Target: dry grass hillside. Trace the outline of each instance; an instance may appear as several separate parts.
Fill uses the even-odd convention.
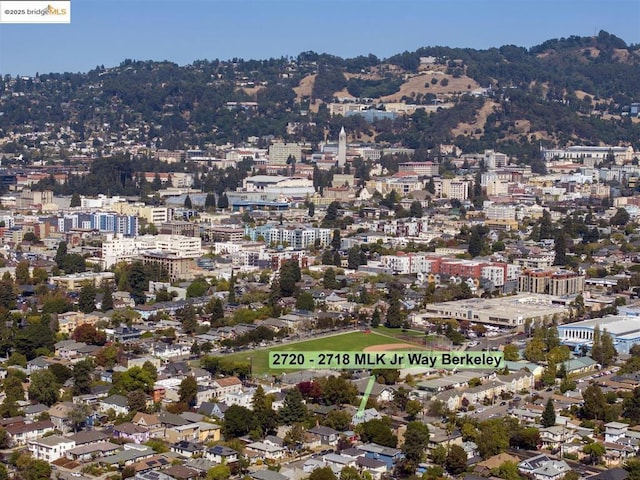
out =
[[[423,95],[429,93],[440,95],[448,95],[468,92],[481,87],[476,81],[466,76],[462,76],[458,78],[454,78],[450,75],[437,71],[425,72],[407,79],[402,85],[398,93],[380,98],[384,102],[395,102],[400,101],[403,96],[411,97],[419,94]],[[448,83],[445,87],[441,83],[443,79],[447,79]],[[436,84],[431,83],[432,79],[438,80]]]
[[[481,87],[476,81],[466,76],[455,78],[440,71],[428,71],[408,78],[401,86],[397,93],[379,98],[383,102],[398,102],[404,97],[413,97],[430,93],[442,96],[458,94],[471,91]],[[308,97],[311,95],[316,75],[314,73],[303,78],[298,86],[294,88],[298,101],[301,101],[303,97]],[[368,80],[377,80],[384,77],[378,74],[350,74],[348,73],[344,75],[347,79],[354,78],[360,78]],[[346,88],[334,93],[334,97],[347,97],[351,96]],[[445,87],[441,83],[443,79],[447,79],[448,83]],[[438,82],[434,84],[431,83],[434,78]]]
[[[484,131],[484,127],[488,116],[495,111],[496,108],[500,108],[498,103],[487,101],[477,113],[474,121],[470,123],[459,123],[452,131],[452,136],[465,135],[473,136],[479,138]],[[481,133],[473,134],[477,129],[481,129]]]
[[[300,101],[305,97],[310,97],[312,92],[313,87],[316,75],[317,74],[313,74],[305,77],[301,80],[299,85],[293,89],[296,94],[298,102]]]

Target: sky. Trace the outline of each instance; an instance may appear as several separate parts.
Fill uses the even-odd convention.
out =
[[[125,59],[142,60],[167,60],[184,65],[199,59],[261,59],[296,55],[309,50],[346,57],[374,54],[381,58],[427,46],[437,45],[483,49],[510,44],[529,48],[549,39],[573,35],[588,36],[604,30],[621,38],[628,44],[640,43],[640,0],[101,0],[71,0],[71,24],[53,25],[30,25],[0,24],[0,74],[25,75],[54,72],[85,72],[99,65],[110,67],[118,65]]]

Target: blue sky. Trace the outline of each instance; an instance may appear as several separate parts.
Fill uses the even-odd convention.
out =
[[[97,65],[114,66],[126,58],[138,60],[168,60],[184,65],[197,59],[262,58],[290,56],[309,50],[347,57],[371,53],[383,57],[424,46],[442,45],[460,47],[486,48],[508,44],[529,47],[549,39],[574,35],[587,36],[605,30],[620,37],[628,43],[640,43],[640,1],[636,0],[102,0],[71,0],[71,25],[0,25],[0,74],[26,74],[89,70]]]

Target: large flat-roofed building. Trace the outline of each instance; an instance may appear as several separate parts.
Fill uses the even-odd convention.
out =
[[[615,163],[618,164],[630,163],[633,159],[636,153],[631,146],[624,147],[612,146],[572,146],[565,149],[541,149],[541,154],[545,161],[550,161],[555,159],[570,160],[578,160],[586,164],[588,160],[592,160],[599,162],[604,160],[612,154],[615,159]]]
[[[423,316],[419,314],[414,316],[414,321],[427,321],[431,318],[440,318],[462,320],[499,326],[514,327],[522,331],[526,323],[530,322],[536,324],[548,324],[555,320],[561,319],[569,313],[569,309],[562,302],[554,303],[555,297],[549,295],[531,294],[519,294],[512,296],[490,299],[474,298],[456,301],[430,304],[425,307],[426,312]]]
[[[104,268],[109,268],[116,263],[123,261],[131,261],[143,252],[154,250],[159,250],[165,252],[169,252],[181,257],[196,259],[202,255],[202,242],[200,237],[190,237],[182,235],[171,235],[161,234],[159,235],[149,235],[132,238],[115,236],[109,237],[103,242],[102,249],[102,262]]]
[[[640,317],[636,316],[615,315],[605,317],[587,320],[564,325],[558,327],[558,333],[561,344],[566,345],[577,350],[584,346],[590,349],[593,343],[594,328],[598,327],[602,333],[605,329],[612,337],[614,345],[618,353],[628,353],[632,346],[640,343]]]
[[[49,282],[54,285],[64,288],[69,291],[79,291],[84,285],[93,285],[98,288],[104,280],[111,283],[114,281],[115,275],[113,272],[82,272],[80,273],[58,276],[54,276],[50,277]]]

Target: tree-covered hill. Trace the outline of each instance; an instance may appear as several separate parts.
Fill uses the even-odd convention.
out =
[[[639,149],[640,125],[626,115],[632,103],[640,102],[640,46],[627,44],[605,31],[596,36],[553,39],[529,49],[510,45],[484,50],[429,46],[383,59],[370,55],[347,59],[308,51],[295,57],[261,60],[200,60],[183,67],[170,62],[124,60],[117,68],[98,67],[86,73],[50,73],[31,78],[6,76],[0,79],[0,139],[14,133],[46,132],[50,141],[84,142],[95,148],[141,143],[169,149],[243,142],[250,136],[278,136],[288,141],[322,141],[327,131],[333,139],[343,124],[352,138],[373,138],[381,142],[417,148],[433,148],[442,143],[455,143],[466,152],[484,148],[501,148],[514,151],[527,162],[541,142],[548,145],[587,144],[633,144]],[[436,100],[454,105],[431,114],[420,111],[403,118],[366,123],[362,117],[330,117],[325,103],[335,101],[336,92],[345,92],[354,97],[367,98],[373,108],[380,108],[379,99],[400,96],[407,103],[432,106]],[[0,153],[19,153],[31,144],[21,139],[22,145],[11,142],[0,143]],[[481,96],[475,91],[478,85],[486,89]]]

